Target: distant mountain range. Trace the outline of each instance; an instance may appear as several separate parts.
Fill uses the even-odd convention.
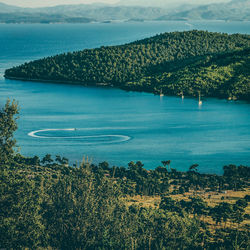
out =
[[[182,11],[175,13],[169,13],[165,16],[161,16],[158,20],[203,20],[201,19],[210,20],[217,20],[240,21],[249,21],[250,19],[250,1],[248,0],[234,0],[228,3],[222,3],[205,5],[197,7],[191,9],[186,11]]]
[[[101,22],[123,20],[153,20],[165,15],[169,12],[162,8],[126,6],[115,6],[98,4],[88,5],[83,4],[79,5],[62,5],[53,7],[37,8],[18,8],[20,7],[6,5],[1,3],[0,6],[0,22],[5,23],[32,23],[36,22],[41,23],[69,22],[90,22],[94,21]]]
[[[35,8],[24,8],[0,3],[0,23],[62,23],[60,22],[72,23],[101,22],[120,21],[126,21],[169,20],[240,20],[238,21],[246,20],[250,20],[250,0],[234,0],[228,3],[223,3],[204,5],[195,5],[187,4],[173,8],[173,6],[153,7],[149,7],[122,5],[122,2],[116,5],[98,4],[63,5],[53,7]]]

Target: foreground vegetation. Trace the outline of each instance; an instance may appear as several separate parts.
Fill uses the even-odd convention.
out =
[[[48,154],[40,160],[37,156],[28,158],[14,152],[15,141],[12,135],[16,128],[15,114],[19,112],[16,103],[8,101],[5,106],[0,112],[0,147],[1,151],[0,166],[0,247],[9,249],[30,248],[89,249],[246,249],[249,245],[249,186],[250,168],[246,166],[225,165],[223,177],[213,174],[199,174],[197,164],[192,165],[187,172],[180,172],[171,168],[171,160],[164,160],[160,166],[153,170],[145,170],[141,162],[129,162],[128,168],[120,167],[110,167],[106,161],[94,166],[85,158],[80,165],[69,166],[68,159],[58,156],[54,159]],[[224,194],[220,201],[207,203],[207,199],[212,200],[213,193]],[[234,192],[236,200],[229,200],[227,196],[230,192]],[[144,202],[149,197],[155,202],[146,206]],[[139,196],[142,202],[137,202]]]
[[[193,30],[193,31],[165,33],[154,37],[119,46],[115,46],[103,47],[95,49],[87,49],[82,51],[58,55],[38,60],[28,63],[6,70],[5,77],[11,79],[16,79],[36,81],[49,81],[61,83],[61,82],[74,84],[110,86],[122,88],[128,90],[145,91],[157,94],[162,93],[168,95],[181,95],[196,96],[200,93],[205,96],[235,99],[250,100],[250,82],[249,71],[250,57],[249,53],[250,49],[250,36],[237,34],[232,35]]]

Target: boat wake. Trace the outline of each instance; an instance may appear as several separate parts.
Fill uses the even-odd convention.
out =
[[[131,138],[130,136],[122,135],[111,134],[99,135],[78,135],[77,132],[83,130],[81,129],[71,128],[69,128],[65,129],[46,129],[33,131],[29,133],[27,135],[35,138],[48,139],[74,139],[79,141],[79,140],[84,144],[108,144],[125,142],[130,140]],[[73,135],[52,135],[54,134],[49,132],[61,132],[59,131],[64,131],[75,134]]]

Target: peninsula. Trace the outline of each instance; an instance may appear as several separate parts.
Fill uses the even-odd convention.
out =
[[[30,62],[7,70],[5,72],[5,77],[9,79],[15,79],[27,81],[38,81],[77,84],[88,86],[106,86],[115,87],[127,90],[151,92],[157,94],[195,96],[200,92],[202,96],[209,97],[214,97],[237,100],[250,100],[250,79],[249,75],[250,55],[250,35],[218,33],[194,30],[192,31],[164,33],[153,37],[118,46],[108,46],[57,55]]]

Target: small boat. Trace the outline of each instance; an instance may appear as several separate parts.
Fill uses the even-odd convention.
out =
[[[199,103],[198,101],[199,105],[202,105],[201,96],[200,91],[198,91],[199,95]]]
[[[164,96],[163,92],[162,94],[162,88],[160,92],[160,97]]]

